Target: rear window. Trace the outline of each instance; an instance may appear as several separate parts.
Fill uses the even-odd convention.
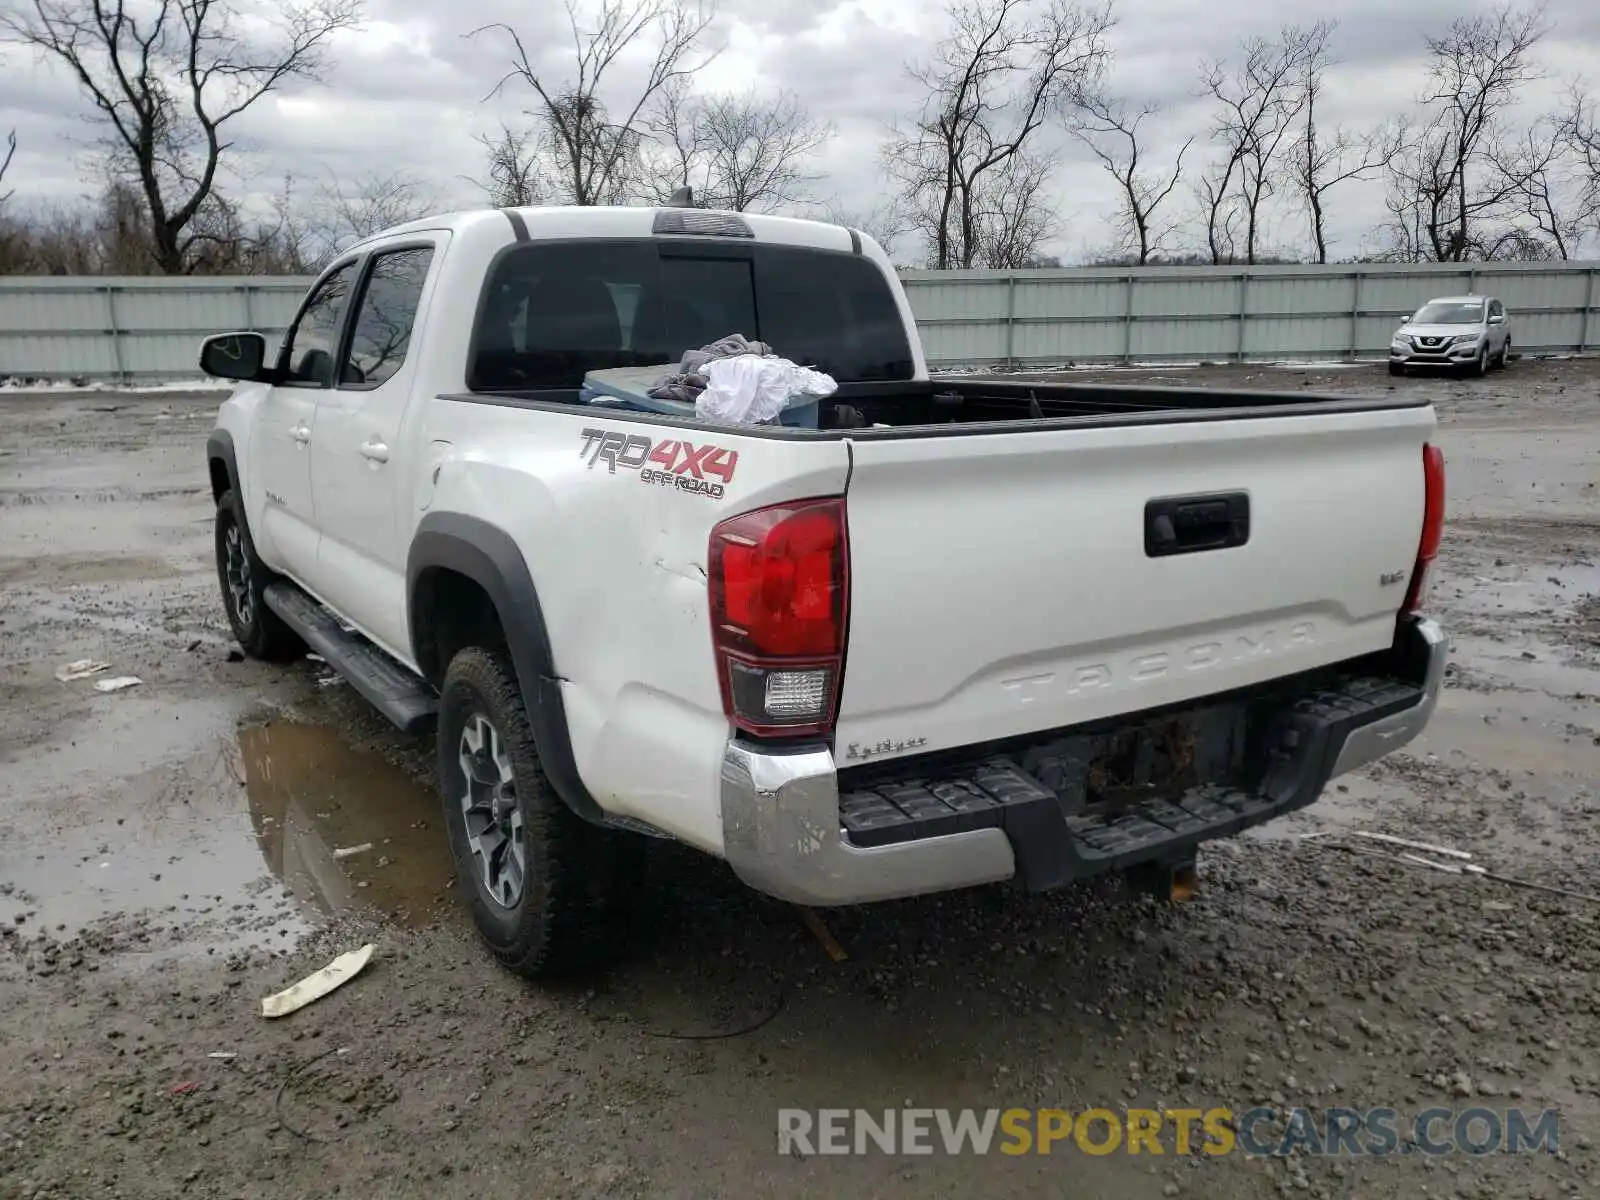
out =
[[[588,370],[678,362],[681,354],[735,333],[768,343],[777,354],[846,382],[909,379],[913,372],[910,347],[891,288],[875,264],[862,257],[786,246],[740,246],[733,258],[717,249],[637,239],[562,243],[531,243],[502,254],[491,270],[473,334],[467,384],[476,391],[579,387]]]

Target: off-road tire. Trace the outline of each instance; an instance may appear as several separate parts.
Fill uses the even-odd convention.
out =
[[[529,979],[552,978],[603,965],[613,957],[627,940],[625,922],[643,865],[637,837],[590,823],[577,816],[554,792],[540,765],[530,723],[514,668],[504,648],[475,646],[462,649],[452,659],[443,678],[438,712],[437,745],[440,798],[459,891],[482,941],[502,965]],[[510,764],[525,868],[517,902],[508,906],[494,900],[470,841],[462,799],[468,785],[462,761],[463,734],[480,716],[488,719]]]
[[[272,662],[292,661],[304,654],[307,649],[300,638],[264,601],[264,589],[278,577],[262,561],[257,553],[236,494],[230,489],[219,498],[215,522],[215,557],[225,613],[234,636],[245,653],[255,659]]]

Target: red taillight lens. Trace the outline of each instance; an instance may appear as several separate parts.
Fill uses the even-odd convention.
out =
[[[1402,613],[1408,615],[1419,612],[1426,599],[1430,573],[1442,539],[1445,505],[1445,464],[1442,452],[1436,445],[1424,444],[1423,449],[1423,465],[1425,488],[1424,517],[1418,552]]]
[[[709,550],[709,590],[713,641],[725,711],[735,726],[756,736],[815,734],[830,731],[835,715],[844,649],[847,606],[848,553],[844,500],[820,499],[785,503],[732,517],[713,528]]]

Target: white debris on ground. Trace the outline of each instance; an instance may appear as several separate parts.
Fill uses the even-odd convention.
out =
[[[288,1015],[323,997],[359,974],[369,961],[375,949],[374,944],[369,943],[356,950],[340,955],[325,967],[284,990],[262,999],[261,1009],[263,1017],[276,1018]]]
[[[58,681],[65,683],[89,677],[109,669],[110,664],[92,659],[82,659],[65,664],[56,670],[55,677]]]

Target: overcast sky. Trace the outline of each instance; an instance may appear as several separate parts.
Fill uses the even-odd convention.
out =
[[[365,28],[338,38],[324,85],[296,85],[258,104],[233,129],[248,152],[234,160],[255,193],[273,192],[287,170],[306,180],[330,172],[402,171],[429,179],[447,205],[471,205],[483,196],[466,178],[482,176],[481,152],[472,135],[518,117],[528,98],[514,85],[492,101],[484,98],[507,65],[507,42],[495,32],[465,37],[474,26],[503,20],[516,26],[554,79],[565,73],[571,45],[564,11],[555,0],[471,0],[448,6],[424,0],[367,0]],[[919,97],[904,64],[925,56],[946,30],[941,9],[909,0],[722,0],[715,38],[725,48],[696,78],[701,90],[791,89],[815,114],[833,121],[840,132],[817,164],[816,198],[864,211],[883,195],[877,150],[889,122],[914,113]],[[1110,83],[1122,95],[1168,104],[1153,151],[1170,153],[1189,134],[1201,134],[1191,161],[1197,169],[1204,159],[1207,111],[1195,95],[1201,58],[1228,54],[1246,33],[1271,34],[1277,24],[1338,17],[1334,44],[1343,63],[1329,76],[1324,119],[1364,127],[1408,108],[1422,81],[1424,36],[1477,7],[1469,0],[1347,0],[1346,4],[1285,0],[1269,5],[1233,0],[1194,5],[1178,0],[1117,0]],[[25,201],[71,201],[86,195],[85,154],[94,135],[91,108],[62,71],[36,61],[27,50],[5,46],[0,74],[0,132],[14,124],[20,145],[6,182]],[[1055,182],[1062,232],[1052,249],[1071,262],[1109,241],[1110,182],[1081,149],[1058,137],[1065,156]],[[1600,1],[1547,0],[1552,31],[1538,54],[1552,79],[1525,99],[1530,110],[1546,102],[1560,80],[1586,71],[1600,88]],[[1379,188],[1357,183],[1336,197],[1330,221],[1334,255],[1359,251],[1366,230],[1383,217]],[[1300,219],[1286,212],[1273,222],[1269,241],[1290,249],[1305,245]],[[630,100],[639,63],[620,63],[605,97],[614,106]],[[0,0],[1,9],[28,0]]]

